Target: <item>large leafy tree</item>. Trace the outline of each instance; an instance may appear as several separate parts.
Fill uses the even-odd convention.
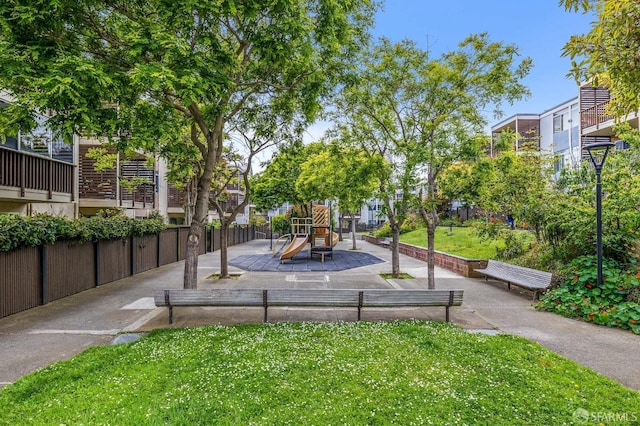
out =
[[[542,240],[544,228],[549,210],[550,199],[553,195],[552,185],[552,178],[554,157],[540,152],[536,149],[520,149],[517,153],[512,143],[509,149],[502,149],[496,157],[483,160],[477,163],[478,175],[482,177],[476,180],[478,186],[474,203],[479,206],[488,218],[497,214],[510,214],[519,222],[528,224],[535,232],[538,241]]]
[[[253,186],[252,171],[255,156],[260,153],[291,141],[300,135],[304,119],[297,115],[293,117],[284,117],[267,104],[258,102],[246,107],[231,122],[229,139],[231,143],[225,149],[224,162],[220,164],[215,173],[216,179],[213,183],[210,200],[211,204],[218,214],[221,226],[221,245],[220,250],[221,268],[220,275],[224,277],[228,276],[227,235],[228,228],[236,219],[238,214],[245,211],[252,197]],[[228,202],[232,195],[236,197],[237,202],[233,203]],[[241,191],[235,194],[231,194],[230,188]]]
[[[324,143],[318,142],[305,145],[298,139],[282,147],[274,153],[271,159],[265,163],[265,169],[256,175],[253,180],[253,199],[257,209],[262,210],[271,209],[286,203],[301,206],[305,215],[309,214],[307,206],[308,202],[316,198],[306,198],[306,194],[301,194],[296,187],[296,183],[301,173],[301,168],[308,158],[324,150]]]
[[[511,102],[527,94],[527,90],[520,82],[530,69],[530,59],[517,60],[518,50],[514,46],[491,42],[486,34],[469,36],[460,44],[459,49],[435,59],[409,41],[393,44],[385,39],[361,57],[361,66],[349,85],[345,86],[338,100],[336,120],[348,139],[358,143],[369,152],[389,159],[394,168],[390,175],[382,171],[378,176],[378,191],[386,206],[385,212],[389,219],[392,232],[392,274],[400,274],[398,244],[401,227],[411,209],[420,208],[428,223],[429,235],[429,288],[435,287],[433,236],[437,219],[435,190],[439,173],[456,159],[475,154],[485,120],[483,115],[486,107],[498,107],[504,101]],[[425,189],[427,202],[423,203],[415,189],[422,185]]]
[[[179,134],[184,127],[190,128],[188,142],[198,150],[202,158],[197,177],[197,197],[187,245],[184,279],[185,288],[197,287],[197,253],[206,215],[212,181],[224,157],[227,125],[249,102],[261,97],[283,116],[299,111],[308,119],[318,111],[318,99],[342,68],[343,61],[364,43],[376,4],[368,0],[278,0],[260,1],[204,0],[180,2],[163,2],[88,0],[7,0],[0,3],[0,86],[14,94],[15,104],[4,109],[0,121],[0,132],[12,134],[18,127],[27,130],[35,125],[34,114],[40,110],[51,109],[57,113],[47,124],[68,138],[74,133],[115,139],[118,144],[148,147]]]
[[[309,157],[301,166],[301,172],[296,183],[296,189],[306,199],[331,199],[338,200],[339,211],[349,215],[351,219],[352,249],[356,250],[356,226],[355,215],[360,212],[362,205],[373,196],[376,186],[375,178],[377,171],[389,166],[380,155],[370,156],[362,150],[335,141],[324,150]]]
[[[598,19],[593,22],[591,31],[586,34],[573,36],[565,46],[564,53],[572,58],[573,66],[571,73],[579,82],[587,81],[594,84],[608,87],[612,94],[611,113],[620,116],[640,110],[640,54],[640,3],[636,0],[561,0],[561,4],[568,10],[576,11],[581,10],[585,13],[594,13]]]

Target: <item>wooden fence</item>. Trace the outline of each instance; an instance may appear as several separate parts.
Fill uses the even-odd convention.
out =
[[[184,259],[189,227],[177,227],[168,229],[156,235],[93,243],[80,243],[72,241],[60,241],[48,246],[24,248],[8,252],[0,252],[0,318],[63,298],[76,293],[161,266]],[[266,227],[232,227],[228,231],[228,247],[256,239],[256,233],[265,232]],[[201,241],[200,254],[220,249],[220,229],[206,229],[206,236]]]

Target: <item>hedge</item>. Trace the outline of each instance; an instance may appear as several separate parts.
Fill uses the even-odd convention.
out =
[[[9,251],[24,247],[37,246],[49,244],[59,240],[74,240],[82,242],[104,240],[113,240],[126,238],[130,236],[141,236],[159,233],[167,227],[161,215],[155,213],[147,219],[135,219],[120,215],[109,216],[101,215],[73,220],[46,214],[37,214],[33,216],[23,216],[12,214],[0,215],[0,251]]]

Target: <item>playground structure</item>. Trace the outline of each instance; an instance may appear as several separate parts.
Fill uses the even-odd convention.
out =
[[[323,263],[325,256],[333,257],[333,249],[338,241],[338,234],[332,231],[331,222],[331,206],[315,205],[311,204],[311,217],[291,217],[291,226],[290,243],[282,251],[280,258],[281,262],[292,258],[303,250],[309,243],[309,250],[312,258],[314,255],[321,256]],[[289,214],[293,214],[292,210]]]

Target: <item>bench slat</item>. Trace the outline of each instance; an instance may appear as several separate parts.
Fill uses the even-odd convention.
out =
[[[263,306],[263,290],[259,289],[210,289],[206,290],[190,289],[176,289],[169,291],[170,305],[176,306]],[[154,299],[156,306],[166,306],[165,299],[164,290],[154,290]]]
[[[269,306],[334,306],[339,307],[343,306],[350,307],[355,307],[359,306],[359,292],[362,290],[352,289],[274,289],[267,292],[267,302]]]
[[[450,290],[396,290],[375,289],[367,290],[363,295],[363,307],[403,306],[444,306],[446,305],[457,306],[461,305],[463,292],[462,290],[453,290],[453,296],[450,295]]]

